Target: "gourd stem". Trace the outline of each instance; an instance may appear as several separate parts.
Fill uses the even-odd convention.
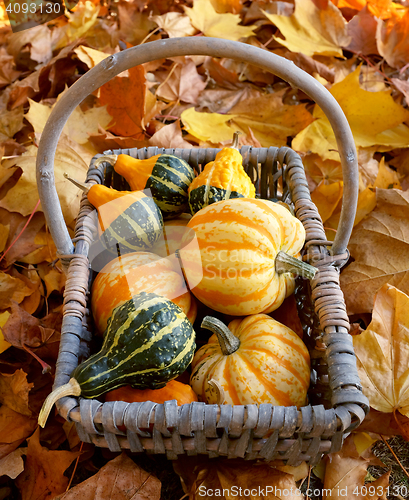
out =
[[[208,384],[215,390],[216,394],[216,404],[220,405],[224,403],[225,399],[225,393],[223,388],[220,383],[216,380],[214,379],[209,379]]]
[[[104,156],[97,158],[94,163],[94,167],[97,168],[101,163],[105,162],[109,163],[112,166],[114,166],[118,158],[118,155],[104,155]]]
[[[221,350],[224,355],[228,355],[232,354],[237,351],[240,345],[240,341],[229,329],[224,323],[216,318],[209,316],[205,316],[202,322],[201,327],[212,331],[213,333],[217,335]]]
[[[87,194],[89,191],[92,185],[93,184],[84,183],[72,178],[69,174],[65,172],[64,174],[63,174],[65,178],[71,182],[76,186],[82,190],[83,192]]]
[[[52,407],[55,403],[57,401],[63,397],[68,396],[79,396],[81,393],[81,388],[79,384],[75,378],[71,378],[68,383],[61,386],[56,389],[48,395],[44,402],[39,414],[38,420],[38,424],[43,428],[45,425],[50,412]]]
[[[315,275],[318,270],[317,268],[290,255],[282,251],[279,251],[276,257],[275,262],[275,269],[278,274],[289,272],[303,277],[308,279],[312,279]]]
[[[229,147],[237,150],[239,149],[238,144],[239,146],[239,135],[242,133],[239,131],[235,131],[237,132],[234,132],[232,144],[232,145]]]

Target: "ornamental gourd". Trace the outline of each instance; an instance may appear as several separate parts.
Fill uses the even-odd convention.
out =
[[[39,425],[44,426],[52,405],[61,397],[70,395],[88,398],[96,398],[109,391],[125,385],[140,389],[154,389],[164,387],[167,383],[185,371],[193,358],[195,347],[195,333],[191,324],[181,309],[171,301],[154,293],[142,292],[115,309],[109,321],[101,350],[77,366],[72,373],[70,381],[52,392],[45,400],[39,416]]]
[[[117,255],[119,250],[120,254],[150,249],[161,237],[163,225],[163,217],[155,202],[141,191],[118,191],[100,184],[90,184],[77,181],[65,173],[65,177],[86,193],[88,201],[98,210],[98,229],[103,246]]]
[[[182,214],[173,219],[167,220],[164,222],[163,231],[163,235],[152,248],[152,252],[162,257],[166,257],[174,254],[181,246],[183,237],[186,232],[185,228],[191,218],[191,214]]]
[[[150,401],[162,404],[166,401],[172,400],[176,400],[179,405],[188,404],[197,401],[197,396],[189,384],[182,383],[176,380],[171,380],[163,388],[157,389],[135,389],[129,386],[124,386],[109,392],[105,394],[105,401],[112,401],[139,402]]]
[[[202,346],[196,353],[192,362],[191,386],[201,400],[210,404],[218,403],[218,394],[210,380],[216,382],[223,390],[225,404],[239,405],[267,403],[278,406],[295,406],[300,407],[305,405],[310,379],[310,358],[307,348],[300,338],[290,329],[264,314],[258,314],[231,321],[228,327],[218,319],[207,316],[203,319],[202,327],[211,330],[213,334],[206,345]]]
[[[270,312],[278,308],[286,297],[294,291],[294,272],[310,279],[315,273],[317,269],[297,259],[305,241],[305,231],[302,223],[281,205],[265,200],[257,199],[237,198],[218,202],[204,208],[194,215],[186,226],[194,231],[195,242],[184,241],[179,251],[186,280],[192,292],[199,300],[212,309],[233,316],[243,316],[253,314]]]
[[[223,200],[233,198],[255,198],[255,187],[242,166],[242,157],[238,149],[238,135],[237,131],[234,135],[232,146],[224,148],[217,153],[215,160],[207,164],[202,171],[193,181],[190,185],[188,190],[189,196],[189,205],[192,215],[208,205]]]
[[[150,194],[163,214],[163,218],[167,219],[175,217],[180,214],[188,211],[188,188],[194,177],[194,172],[191,166],[182,159],[170,154],[159,154],[143,160],[137,159],[125,154],[118,155],[105,155],[96,160],[95,166],[103,162],[107,162],[111,164],[116,172],[124,178],[128,183],[132,190],[150,190]]]
[[[178,261],[164,258],[149,252],[134,252],[115,258],[103,267],[94,280],[91,290],[91,308],[96,328],[101,335],[105,332],[108,320],[114,309],[142,291],[160,295],[170,300],[180,307],[192,324],[196,317],[197,308],[195,299],[187,289],[184,280]]]

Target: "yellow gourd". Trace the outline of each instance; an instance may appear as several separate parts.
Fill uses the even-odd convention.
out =
[[[203,208],[215,202],[232,198],[255,198],[255,187],[242,166],[242,157],[238,149],[238,131],[234,135],[232,146],[224,148],[217,154],[215,160],[207,164],[199,175],[193,180],[188,189],[189,199],[189,206],[192,214],[194,214]]]

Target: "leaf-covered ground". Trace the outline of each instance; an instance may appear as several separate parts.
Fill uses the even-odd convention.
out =
[[[252,0],[149,0],[117,1],[81,0],[72,11],[46,24],[12,34],[4,6],[0,6],[0,147],[3,158],[0,172],[0,499],[42,500],[55,498],[74,499],[162,498],[166,500],[205,498],[202,491],[236,487],[261,488],[253,498],[302,499],[309,488],[310,498],[352,498],[371,500],[409,497],[408,465],[409,415],[409,113],[409,5],[406,1],[376,0]],[[80,443],[74,426],[52,412],[45,429],[37,428],[37,414],[52,384],[58,350],[65,278],[44,218],[36,186],[35,159],[43,128],[56,102],[75,81],[110,54],[154,40],[189,36],[210,36],[240,41],[289,59],[327,88],[340,104],[350,124],[359,156],[359,198],[354,230],[349,245],[351,258],[341,275],[363,387],[372,409],[361,427],[347,439],[341,451],[322,460],[312,471],[304,464],[296,468],[224,460],[182,459],[173,464],[159,457],[128,457]],[[91,157],[107,149],[151,146],[187,148],[229,145],[234,131],[241,130],[240,143],[260,147],[289,145],[302,155],[312,195],[331,241],[338,228],[343,192],[342,172],[334,134],[325,115],[308,96],[271,74],[240,61],[197,56],[158,60],[123,72],[84,100],[67,122],[59,142],[55,164],[56,185],[66,223],[73,230],[81,193],[63,177],[64,171],[83,181]],[[294,491],[285,497],[272,494],[268,486]],[[396,457],[387,449],[388,437],[397,451]],[[384,456],[393,473],[380,461]]]

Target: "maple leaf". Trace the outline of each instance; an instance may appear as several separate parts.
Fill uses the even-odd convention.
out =
[[[8,52],[14,56],[17,60],[21,54],[23,47],[29,46],[30,58],[38,63],[48,63],[52,58],[52,54],[51,33],[47,25],[40,25],[15,33],[10,36],[8,43]]]
[[[100,62],[106,58],[110,56],[110,54],[88,47],[84,45],[81,45],[74,50],[75,54],[77,55],[78,59],[85,63],[89,68],[96,66]]]
[[[408,35],[409,27],[409,11],[406,10],[400,11],[394,11],[389,19],[384,21],[380,20],[378,25],[377,38],[377,44],[380,55],[382,56],[391,67],[398,68],[406,65],[409,61],[408,57],[409,45]]]
[[[148,35],[156,28],[155,23],[151,20],[149,15],[150,11],[140,12],[140,11],[136,2],[129,2],[125,1],[118,4],[118,14],[119,26],[118,35],[127,42],[132,45],[137,45],[143,42]]]
[[[28,443],[24,471],[16,478],[15,483],[19,490],[24,500],[34,500],[47,498],[51,498],[65,491],[68,484],[69,480],[64,474],[65,471],[76,457],[78,456],[78,452],[64,451],[54,451],[42,446],[39,440],[41,434],[38,426],[33,435],[27,439]]]
[[[395,287],[385,283],[376,294],[372,316],[372,320],[366,330],[359,335],[353,337],[354,350],[357,358],[357,366],[364,393],[368,398],[372,408],[385,413],[398,411],[409,418],[409,352],[407,348],[409,344],[409,296]]]
[[[400,147],[406,147],[409,142],[409,128],[404,122],[409,120],[409,111],[394,101],[389,91],[373,92],[364,90],[360,87],[359,78],[361,67],[357,68],[340,82],[333,85],[330,91],[341,107],[350,125],[356,145],[362,147],[369,147],[375,145],[382,146],[383,151]],[[298,134],[292,141],[292,146],[295,150],[300,151],[317,153],[324,159],[339,160],[335,138],[331,126],[321,109],[316,104],[313,115],[317,119]]]
[[[326,466],[324,481],[323,500],[333,499],[338,500],[354,497],[358,500],[382,500],[386,498],[387,488],[389,485],[389,480],[390,472],[388,472],[364,488],[365,480],[368,466],[371,465],[371,461],[361,457],[356,458],[347,456],[342,452],[331,454]]]
[[[215,143],[231,140],[236,129],[232,127],[228,124],[236,115],[224,115],[216,113],[203,113],[195,111],[194,107],[191,107],[182,112],[181,119],[187,131],[195,137],[203,141],[209,141]]]
[[[206,495],[207,491],[212,492],[212,496],[219,498],[230,499],[235,491],[250,491],[252,500],[261,500],[267,498],[278,500],[300,500],[304,498],[296,485],[293,474],[279,470],[267,464],[262,463],[258,464],[244,462],[240,460],[228,460],[221,458],[209,460],[197,458],[194,462],[190,456],[187,462],[185,457],[181,457],[174,465],[175,471],[181,476],[190,499],[195,500],[202,498],[210,498],[210,495]],[[296,474],[300,469],[292,468]],[[306,467],[301,467],[304,472]]]
[[[31,383],[27,383],[27,374],[21,369],[20,369],[11,374],[0,373],[0,403],[21,414],[31,416],[32,413],[28,405],[28,398],[30,389],[35,385]]]
[[[192,25],[206,36],[215,37],[237,41],[243,38],[247,38],[254,35],[254,30],[257,26],[239,26],[241,20],[239,14],[225,13],[217,14],[210,0],[194,0],[192,8],[184,6],[184,10],[190,18]]]
[[[2,330],[7,321],[10,314],[8,311],[3,311],[5,312],[0,313],[0,353],[4,352],[7,349],[12,345],[6,341],[5,341]]]
[[[32,417],[18,413],[4,405],[0,407],[0,459],[2,459],[17,448],[37,427],[37,417],[33,416]]]
[[[156,73],[156,77],[161,83],[156,91],[156,95],[167,101],[181,101],[187,103],[196,103],[200,92],[206,87],[207,83],[206,79],[198,73],[195,62],[190,58],[185,58],[184,63],[176,62],[170,71]]]
[[[78,106],[71,114],[63,128],[63,132],[72,140],[80,144],[84,144],[88,142],[89,134],[97,133],[100,126],[106,128],[112,120],[112,116],[108,112],[106,106],[94,107],[84,111]],[[42,132],[54,106],[50,106],[28,99],[30,106],[29,110],[24,116],[32,125],[37,136],[41,135]],[[58,96],[57,102],[62,97],[63,93]]]
[[[376,34],[378,23],[366,6],[349,21],[347,27],[347,32],[351,39],[350,43],[344,49],[361,54],[367,55],[370,54],[378,54],[378,50],[376,40]]]
[[[287,143],[287,137],[292,137],[311,123],[312,119],[311,115],[306,109],[304,104],[292,105],[283,104],[282,99],[282,92],[278,93],[263,95],[259,93],[255,95],[248,96],[247,99],[239,102],[230,109],[229,114],[234,115],[232,126],[237,125],[237,128],[248,133],[249,128],[263,147],[275,146],[280,147]]]
[[[263,11],[264,15],[279,29],[284,39],[274,35],[275,40],[289,49],[294,52],[300,52],[308,56],[321,55],[343,57],[342,47],[349,45],[350,39],[347,33],[346,21],[337,7],[329,1],[325,9],[318,8],[312,0],[295,0],[295,8],[294,13],[290,16],[284,16],[273,14]]]
[[[161,127],[149,140],[149,145],[154,146],[168,148],[192,148],[193,146],[188,142],[183,139],[179,121],[176,121],[171,124]]]
[[[393,189],[382,189],[376,188],[376,208],[354,228],[348,247],[354,260],[341,274],[340,279],[349,314],[371,312],[376,292],[386,283],[397,286],[405,293],[409,293],[409,193]]]
[[[191,24],[189,16],[182,14],[178,12],[168,12],[162,15],[151,16],[150,19],[157,24],[159,28],[166,32],[170,38],[186,36],[190,36],[194,35],[197,31]]]
[[[22,105],[10,111],[6,111],[1,113],[0,120],[0,143],[12,137],[23,128],[24,115],[24,111]]]
[[[32,293],[32,289],[23,281],[6,273],[0,271],[0,311],[10,307],[13,302],[20,303],[22,302],[24,298]]]
[[[65,220],[67,224],[71,224],[78,214],[80,200],[82,195],[77,188],[66,180],[63,175],[64,172],[69,172],[72,177],[79,179],[83,179],[88,168],[83,158],[68,145],[60,142],[56,150],[54,166],[55,182]],[[29,146],[26,152],[19,158],[7,161],[7,167],[19,166],[23,171],[21,176],[18,181],[7,193],[0,201],[0,207],[4,208],[11,212],[18,212],[25,216],[30,214],[34,210],[39,199],[36,178],[36,162],[37,148],[34,146]],[[41,210],[41,206],[37,209]]]
[[[211,0],[211,2],[213,6],[218,13],[224,13],[229,12],[234,13],[238,13],[242,10],[243,6],[243,0]]]
[[[62,495],[55,498],[54,500],[76,500],[80,498],[83,500],[92,500],[101,498],[118,499],[139,499],[160,500],[161,483],[156,477],[140,468],[124,452],[102,467],[98,473],[81,483]]]
[[[142,124],[145,112],[146,74],[143,66],[139,65],[128,70],[128,76],[117,76],[102,86],[99,90],[99,100],[102,105],[106,105],[108,112],[114,119],[114,125],[108,127],[114,134],[127,137],[131,136],[142,141],[145,137]],[[117,98],[121,95],[121,99]]]

